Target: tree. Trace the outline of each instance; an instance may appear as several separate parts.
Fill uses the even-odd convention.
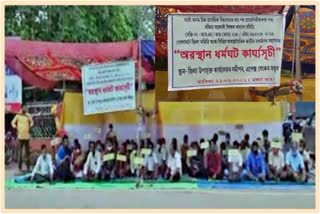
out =
[[[5,6],[5,36],[17,36],[23,39],[28,40],[53,41],[58,42],[102,42],[125,41],[136,39],[140,36],[143,38],[154,39],[154,6],[47,6]]]

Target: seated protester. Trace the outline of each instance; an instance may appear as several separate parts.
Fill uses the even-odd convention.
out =
[[[220,152],[222,167],[221,172],[224,172],[227,168],[228,170],[228,153],[227,153],[228,151],[226,145],[225,141],[224,143],[223,141],[220,145]]]
[[[279,146],[277,147],[273,147],[269,153],[268,160],[267,174],[269,179],[273,179],[277,181],[283,180],[286,178],[286,174],[284,169],[285,165],[284,155],[282,151],[279,149],[283,146],[281,146],[281,142],[278,142]]]
[[[171,147],[170,152],[170,153],[168,156],[167,163],[167,167],[166,176],[165,176],[167,180],[170,180],[175,182],[179,181],[182,175],[182,165],[181,156],[179,152],[178,151],[177,139],[175,138],[173,138]]]
[[[136,176],[138,168],[138,165],[135,164],[134,160],[136,157],[140,157],[140,150],[138,150],[138,146],[137,143],[133,143],[135,144],[132,144],[132,150],[130,154],[129,161],[130,159],[130,172],[131,176]]]
[[[246,161],[246,174],[247,176],[250,180],[259,181],[259,180],[263,182],[266,180],[266,165],[263,154],[259,151],[259,146],[257,142],[255,140],[252,144],[251,149],[251,151]]]
[[[101,170],[101,179],[107,181],[116,177],[116,169],[117,171],[116,164],[116,158],[117,150],[113,142],[113,139],[109,138],[107,139],[107,143],[106,150],[104,156],[108,155],[109,154],[113,154],[113,159],[105,161],[103,158],[103,162]]]
[[[239,149],[240,147],[240,145],[238,141],[234,141],[233,144],[233,148],[231,148],[239,153],[233,155],[232,158],[229,154],[228,157],[228,168],[225,172],[226,176],[228,176],[228,180],[231,181],[240,181],[242,172],[243,170],[243,159]]]
[[[306,172],[309,172],[312,164],[311,165],[311,160],[309,152],[306,150],[306,146],[305,141],[301,139],[300,142],[299,147],[299,151],[300,153],[303,157],[304,162],[306,170]]]
[[[82,178],[82,173],[84,161],[84,154],[82,154],[81,147],[80,143],[79,143],[78,139],[75,139],[74,141],[74,145],[73,150],[71,156],[71,171],[73,174],[75,178]]]
[[[243,168],[245,168],[246,162],[247,159],[250,153],[250,151],[249,142],[245,141],[242,141],[240,145],[240,152],[242,156],[243,162]]]
[[[89,154],[85,163],[83,173],[85,182],[86,181],[94,181],[98,180],[100,174],[101,166],[101,157],[100,153],[96,148],[95,142],[91,141],[89,144]]]
[[[157,157],[156,152],[154,149],[153,143],[150,140],[147,144],[147,149],[150,149],[151,151],[151,153],[147,156],[145,157],[144,162],[144,178],[149,179],[157,179],[158,175],[158,162],[159,164]]]
[[[211,179],[217,179],[221,177],[222,167],[222,158],[220,152],[219,153],[217,144],[212,141],[211,141],[209,149],[206,155],[207,163],[207,170],[208,178]]]
[[[166,171],[167,153],[166,142],[165,138],[161,138],[159,139],[158,140],[157,149],[156,154],[157,152],[158,166],[158,172],[160,176],[162,176],[163,179]]]
[[[41,153],[39,157],[37,159],[36,164],[32,172],[31,177],[31,181],[33,182],[39,183],[49,181],[50,183],[53,182],[54,170],[52,159],[51,155],[47,152],[47,149],[45,144],[44,143],[41,147]]]
[[[188,157],[187,163],[189,170],[189,175],[192,177],[199,178],[204,177],[203,172],[204,174],[203,157],[200,147],[196,141],[191,143],[191,149],[193,149],[197,151],[196,156]]]
[[[271,143],[269,139],[268,140],[269,134],[267,130],[263,130],[262,135],[263,139],[262,140],[262,148],[261,148],[265,158],[265,161],[268,162],[268,154],[270,153],[270,149]]]
[[[58,180],[62,181],[67,182],[74,180],[74,177],[71,171],[71,167],[70,169],[71,163],[71,151],[69,148],[69,141],[68,136],[64,136],[62,140],[62,143],[59,147],[56,154],[56,175],[55,175],[57,179]]]
[[[298,143],[294,141],[292,145],[292,149],[286,154],[286,161],[287,177],[290,181],[291,180],[298,182],[305,182],[307,177],[306,174],[305,163],[304,165],[303,156],[299,153],[298,148]]]
[[[182,161],[182,173],[184,174],[188,173],[187,158],[187,151],[189,148],[189,139],[188,135],[185,134],[183,137],[183,143],[180,148]]]
[[[123,162],[125,161],[121,161],[117,159],[116,166],[116,177],[121,178],[125,177],[128,173],[128,170],[130,170],[130,167],[127,166],[129,166],[128,161]],[[123,142],[123,143],[119,149],[117,155],[122,155],[126,157],[127,157],[127,160],[128,160],[127,154],[127,142]]]

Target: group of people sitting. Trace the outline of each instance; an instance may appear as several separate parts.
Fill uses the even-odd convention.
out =
[[[310,166],[310,159],[303,140],[299,142],[293,141],[289,145],[284,145],[279,141],[271,142],[268,138],[268,131],[263,130],[262,137],[250,142],[250,137],[247,133],[242,141],[230,142],[230,133],[224,133],[225,138],[223,142],[219,142],[219,134],[214,134],[211,140],[202,139],[190,143],[188,135],[184,135],[183,142],[179,143],[176,138],[172,139],[171,144],[167,145],[165,138],[158,139],[156,144],[149,138],[140,140],[139,144],[132,140],[127,140],[120,145],[115,134],[111,131],[107,135],[105,142],[97,141],[98,142],[89,141],[89,151],[83,151],[77,138],[71,147],[68,136],[64,136],[54,155],[49,154],[45,144],[41,148],[41,153],[31,174],[31,180],[36,182],[51,181],[55,180],[67,182],[79,179],[86,181],[107,181],[118,178],[131,177],[140,177],[144,179],[165,179],[178,182],[183,175],[188,175],[195,178],[212,179],[227,179],[231,181],[251,180],[263,182],[267,180],[287,180],[301,182],[307,182],[307,172]]]

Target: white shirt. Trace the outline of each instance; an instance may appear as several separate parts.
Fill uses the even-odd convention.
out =
[[[166,161],[167,159],[167,152],[165,146],[161,147],[160,152],[159,152],[157,147],[157,157],[159,162]]]
[[[39,174],[44,176],[47,175],[52,175],[54,171],[52,160],[52,158],[50,154],[44,154],[46,155],[41,154],[37,159],[36,165],[35,166],[32,172],[32,176],[36,175],[34,174]]]
[[[91,151],[89,154],[86,162],[84,166],[84,175],[86,175],[88,174],[88,170],[93,171],[97,174],[100,172],[101,166],[101,155],[99,151],[95,151],[95,157]]]
[[[268,164],[276,168],[276,170],[282,169],[283,168],[285,164],[284,159],[284,155],[282,151],[280,151],[279,150],[278,155],[274,155],[272,151],[269,154],[268,160]]]
[[[154,171],[155,169],[155,165],[158,164],[158,160],[156,155],[153,151],[152,154],[145,157],[144,164],[148,171]]]
[[[175,173],[178,168],[179,168],[180,175],[182,175],[182,170],[181,155],[177,152],[176,151],[173,157],[171,154],[170,154],[167,161],[167,165],[170,170],[171,170],[171,173]]]
[[[242,167],[243,163],[243,159],[242,155],[239,150],[238,151],[237,155],[236,155],[230,159],[231,157],[229,159],[229,155],[228,158],[228,162],[232,164],[231,170],[233,171],[231,172],[238,172],[241,167]]]
[[[292,168],[295,172],[297,172],[301,169],[304,169],[305,168],[304,164],[303,157],[297,150],[297,152],[296,156],[293,156],[293,154],[291,150],[286,154],[286,164]]]

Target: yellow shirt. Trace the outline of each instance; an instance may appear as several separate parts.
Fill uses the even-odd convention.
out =
[[[34,126],[33,125],[33,122],[32,117],[28,114],[22,114],[20,113],[16,115],[11,124],[13,128],[16,128],[18,133],[18,139],[21,140],[29,140],[30,138],[30,127]]]

